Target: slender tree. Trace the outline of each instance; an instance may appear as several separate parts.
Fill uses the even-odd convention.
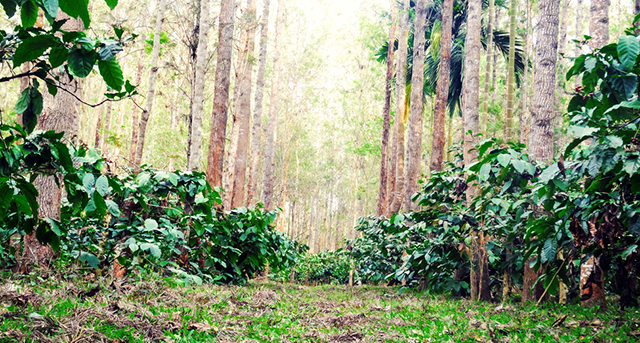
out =
[[[206,172],[208,181],[212,187],[222,187],[223,158],[224,156],[228,108],[231,65],[233,46],[234,17],[236,6],[236,0],[222,0],[219,21],[219,28],[214,96],[214,102],[211,117],[211,126]]]
[[[509,49],[508,65],[507,84],[507,99],[504,128],[504,141],[512,141],[513,121],[513,117],[515,106],[515,52],[516,30],[516,22],[517,0],[510,0],[510,18]]]
[[[135,105],[132,111],[131,110],[132,122],[131,139],[130,144],[128,161],[130,167],[134,167],[137,147],[138,143],[138,134],[139,120],[138,113],[139,109]],[[144,70],[145,48],[140,48],[138,52],[138,61],[135,81],[135,85],[140,85],[142,80],[142,75]],[[143,15],[141,19],[141,23],[140,25],[142,32],[140,36],[140,41],[145,42],[147,37],[145,35],[147,23],[146,25],[147,16]],[[149,3],[147,0],[144,5],[145,13],[148,12]],[[133,101],[138,102],[138,95],[133,95]]]
[[[162,24],[164,20],[164,14],[166,6],[166,0],[159,0],[156,18],[156,22],[154,32],[154,40],[152,54],[151,68],[149,74],[149,82],[146,107],[141,116],[139,124],[136,154],[134,164],[134,168],[138,169],[141,164],[144,148],[147,124],[150,116],[153,110],[153,106],[155,97],[156,85],[158,70],[158,64],[160,48],[160,40],[162,29]]]
[[[282,49],[282,39],[284,28],[285,17],[284,16],[285,4],[284,0],[278,0],[278,6],[276,30],[276,44],[273,58],[274,74],[272,79],[271,90],[269,118],[265,132],[265,145],[263,175],[263,184],[261,196],[261,200],[266,210],[273,210],[273,199],[275,172],[275,136],[277,120],[279,100],[279,85],[281,73],[281,68],[280,53]]]
[[[405,126],[407,111],[407,98],[406,75],[408,40],[409,24],[409,16],[410,0],[404,0],[403,12],[400,14],[398,54],[396,61],[396,107],[397,107],[394,126],[394,133],[392,145],[392,151],[391,166],[389,176],[389,190],[388,195],[390,198],[389,214],[396,213],[400,210],[402,203],[404,175],[404,155],[405,133]]]
[[[260,26],[259,61],[259,67],[257,75],[253,122],[251,145],[251,160],[247,190],[247,206],[254,206],[257,200],[257,192],[258,174],[260,159],[261,127],[265,76],[267,60],[267,49],[270,0],[264,0],[263,6],[262,19]]]
[[[575,28],[576,34],[576,40],[583,40],[583,31],[582,27],[583,27],[582,21],[583,15],[583,0],[576,0],[576,24]],[[580,44],[575,44],[574,51],[574,57],[580,56],[582,52]],[[581,85],[581,79],[577,74],[574,79],[574,86],[577,87]]]
[[[531,42],[531,2],[526,0],[526,25],[524,37],[525,41],[524,48],[525,50],[523,55],[524,67],[522,78],[523,82],[520,99],[521,103],[520,125],[519,140],[520,143],[527,144],[529,139],[530,127],[530,108],[529,104],[530,100],[530,94],[531,84],[529,74],[529,58]]]
[[[453,0],[445,0],[443,4],[442,17],[440,47],[440,64],[435,103],[433,125],[433,135],[431,152],[430,171],[438,171],[442,169],[445,151],[445,128],[446,106],[448,98],[450,75],[450,64],[452,45],[452,40]],[[493,51],[490,47],[488,50]]]
[[[412,86],[410,102],[410,109],[407,135],[408,139],[407,144],[406,169],[404,189],[404,202],[403,206],[404,210],[408,212],[412,210],[412,196],[418,189],[418,179],[420,175],[421,154],[423,125],[423,115],[424,105],[423,98],[425,46],[426,40],[425,34],[427,11],[427,0],[417,0],[415,9],[414,44],[413,53]]]
[[[462,115],[463,119],[463,133],[464,137],[463,148],[464,165],[468,166],[477,161],[477,152],[475,148],[479,131],[479,83],[481,40],[481,26],[482,0],[468,0],[467,32],[465,46],[464,67]],[[491,296],[488,281],[488,263],[482,235],[472,238],[471,296],[475,300],[490,300]],[[477,186],[469,185],[466,196],[469,205],[478,193]]]
[[[254,54],[255,46],[255,38],[256,0],[250,0],[245,13],[247,20],[246,45],[244,51],[244,70],[237,86],[239,90],[239,97],[236,102],[236,112],[238,128],[238,132],[234,165],[229,167],[234,168],[231,207],[236,208],[244,205],[245,186],[247,170],[247,161],[250,135],[251,103],[251,96],[253,72],[253,64],[249,60],[249,56]]]
[[[493,28],[494,14],[495,0],[489,0],[487,34],[487,40],[486,63],[484,82],[483,107],[482,125],[481,126],[482,134],[486,137],[489,112],[489,99],[491,92],[491,81],[490,79],[492,67],[493,57],[495,50],[491,48],[493,45]],[[526,62],[525,67],[526,69]]]
[[[390,119],[392,88],[393,71],[394,49],[387,49],[387,65],[386,78],[385,97],[382,118],[383,116],[383,127],[382,132],[381,155],[380,181],[377,208],[377,214],[380,216],[387,214],[388,200],[388,171],[390,164],[388,159],[389,149],[389,141]],[[391,24],[389,34],[389,41],[388,46],[392,47],[395,45],[396,25],[396,0],[390,0],[390,4]]]
[[[195,75],[191,113],[187,151],[187,170],[191,171],[199,169],[202,156],[202,126],[206,67],[208,60],[208,52],[207,48],[208,40],[208,33],[210,25],[209,14],[209,0],[199,0],[200,6],[199,34],[196,55]]]

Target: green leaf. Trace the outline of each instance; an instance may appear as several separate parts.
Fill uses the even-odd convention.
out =
[[[555,238],[548,238],[545,242],[543,250],[542,263],[554,261],[556,257],[558,244]]]
[[[637,157],[633,157],[626,160],[624,164],[624,169],[628,174],[629,176],[633,176],[637,172],[640,167],[640,162]]]
[[[635,244],[630,246],[621,254],[621,256],[624,260],[625,259],[638,249],[638,245]]]
[[[20,114],[26,111],[30,104],[31,100],[30,92],[30,88],[25,88],[22,92],[22,93],[15,106],[15,112]]]
[[[108,39],[101,42],[100,49],[98,53],[101,60],[107,61],[115,59],[116,54],[123,51],[123,48],[118,41],[112,39]]]
[[[50,79],[46,79],[50,82],[45,83],[48,91],[51,96],[55,97],[58,91],[58,90],[57,86],[54,85],[54,81]]]
[[[478,174],[481,181],[485,181],[488,180],[490,171],[491,171],[491,164],[487,163],[483,164]]]
[[[620,108],[639,109],[640,109],[640,100],[636,100],[632,101],[623,101],[618,104],[611,107],[603,114],[607,114],[611,112]]]
[[[615,148],[623,146],[623,140],[619,137],[614,135],[610,135],[606,137],[606,139],[609,143],[609,145]]]
[[[52,68],[56,68],[60,66],[68,59],[69,53],[66,47],[60,46],[56,46],[51,49],[49,56],[49,64],[50,62]]]
[[[95,185],[95,176],[92,174],[85,174],[85,176],[83,178],[83,184],[87,192],[90,192]]]
[[[511,161],[512,164],[518,173],[521,174],[525,171],[526,166],[525,162],[522,161],[518,159],[515,159]]]
[[[118,206],[114,201],[110,200],[105,200],[105,203],[109,211],[113,216],[118,217],[120,216],[120,211]]]
[[[59,222],[51,218],[47,217],[46,219],[45,217],[45,222],[49,224],[51,231],[55,233],[57,236],[61,236],[62,235],[62,231],[61,233]]]
[[[559,174],[559,169],[557,163],[555,163],[548,166],[548,167],[544,169],[539,177],[539,182],[543,183],[547,183],[554,178]]]
[[[80,252],[79,261],[83,263],[89,264],[92,268],[96,269],[98,268],[99,260],[96,256],[88,252]]]
[[[619,41],[617,47],[619,59],[622,64],[628,69],[626,70],[632,70],[635,64],[636,59],[640,53],[640,42],[637,37],[633,36],[624,35],[619,38]]]
[[[17,7],[17,3],[13,0],[0,0],[0,5],[1,3],[3,7],[5,12],[9,18],[13,17],[15,14]]]
[[[33,111],[34,115],[39,115],[42,113],[43,107],[43,99],[42,94],[37,90],[34,91],[32,88],[31,97],[31,106],[30,106]]]
[[[499,163],[502,167],[506,167],[510,162],[511,160],[511,156],[507,154],[500,154],[502,155],[498,155],[497,159]]]
[[[106,214],[107,209],[105,201],[102,195],[96,191],[95,191],[92,198],[94,202],[96,209],[96,210],[101,218],[105,216]]]
[[[68,57],[69,68],[72,75],[82,78],[84,78],[88,76],[92,70],[95,63],[95,55],[93,51],[89,52],[85,52],[81,49],[74,48],[69,54]]]
[[[640,214],[635,214],[629,221],[628,225],[629,231],[637,237],[640,237]]]
[[[118,0],[105,0],[106,4],[108,5],[111,10],[112,10],[117,6],[118,2]]]
[[[34,26],[37,20],[38,16],[38,7],[34,0],[26,0],[21,7],[21,20],[22,26],[26,28]]]
[[[613,77],[612,82],[615,90],[624,95],[626,100],[632,98],[635,93],[637,89],[638,81],[637,76],[633,75],[622,77]]]
[[[114,90],[119,92],[121,90],[124,83],[123,73],[121,68],[115,58],[107,61],[100,60],[98,63],[100,73],[104,80],[107,85]]]
[[[572,125],[573,126],[569,126],[567,133],[571,135],[576,138],[583,138],[583,137],[591,135],[596,132],[599,131],[599,128],[595,128],[589,127],[580,126]]]
[[[57,0],[42,0],[45,9],[51,18],[56,18],[58,11],[59,5],[59,1]]]
[[[153,219],[146,219],[144,224],[146,230],[150,231],[154,230],[158,228],[158,223]]]
[[[103,196],[109,192],[110,191],[109,186],[108,178],[104,175],[102,175],[96,180],[95,184],[96,190]]]
[[[59,6],[62,11],[66,13],[71,17],[74,18],[78,18],[79,14],[79,9],[83,4],[84,1],[80,0],[59,0]]]
[[[154,257],[159,258],[161,257],[161,251],[157,245],[150,243],[143,243],[139,245],[139,246],[142,251],[149,251]]]
[[[24,39],[20,45],[16,49],[14,54],[13,63],[14,68],[15,68],[21,65],[25,62],[34,60],[42,56],[47,49],[56,45],[58,42],[54,36],[43,34]]]

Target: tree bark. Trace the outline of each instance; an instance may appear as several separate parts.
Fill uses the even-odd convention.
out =
[[[480,65],[482,0],[468,0],[467,32],[465,44],[463,91],[463,133],[465,137],[463,143],[463,149],[464,165],[468,166],[477,161],[477,152],[475,148],[479,131],[479,79]],[[488,286],[488,276],[484,269],[487,269],[486,251],[484,247],[483,237],[480,233],[477,237],[473,237],[472,248],[471,293],[472,299],[490,301],[491,295]],[[476,186],[469,185],[466,195],[468,204],[470,207],[478,191]]]
[[[392,89],[393,69],[394,52],[396,29],[396,0],[390,0],[391,27],[390,25],[388,46],[385,97],[383,111],[383,123],[381,149],[381,157],[380,180],[377,208],[377,215],[382,216],[387,213],[388,203],[388,169],[390,168],[389,153],[389,141],[390,119]]]
[[[410,110],[407,137],[408,135],[407,149],[405,182],[404,189],[404,203],[403,207],[406,212],[412,211],[412,195],[419,189],[418,180],[420,174],[424,105],[423,101],[424,79],[424,59],[426,39],[425,35],[427,11],[427,0],[417,0],[415,10],[415,16],[416,16],[414,33],[413,63],[411,87]]]
[[[583,0],[577,0],[576,7],[576,24],[575,28],[576,34],[576,39],[580,41],[583,39],[583,30],[582,26],[583,26],[582,22],[583,14]],[[582,54],[581,46],[579,44],[575,44],[574,51],[574,57],[576,58]],[[574,86],[577,87],[581,85],[581,79],[579,75],[575,75],[574,78]]]
[[[36,129],[48,131],[65,132],[65,138],[77,143],[77,139],[79,124],[77,101],[72,95],[66,92],[59,91],[55,97],[49,94],[49,92],[43,91],[43,111],[39,117]],[[37,200],[39,207],[37,215],[39,219],[50,218],[60,221],[61,209],[62,190],[56,181],[56,177],[60,183],[62,178],[58,174],[51,176],[40,175],[35,179],[34,185],[38,192]],[[54,253],[50,246],[42,246],[37,239],[34,230],[31,234],[24,237],[24,247],[21,258],[17,267],[20,272],[29,272],[29,264],[40,266],[47,266]],[[61,28],[67,31],[80,31],[85,29],[82,21],[71,18],[63,12],[58,11],[58,20],[69,19]],[[74,78],[71,82],[65,74],[60,75],[59,85],[73,91],[76,96],[80,96],[80,79]]]
[[[245,15],[247,25],[246,44],[243,57],[244,63],[244,69],[238,84],[239,90],[239,97],[236,102],[237,109],[236,114],[238,118],[238,133],[236,145],[236,153],[234,163],[232,199],[231,200],[231,208],[236,208],[244,205],[245,184],[247,171],[247,161],[250,135],[249,134],[251,114],[251,97],[253,70],[253,63],[249,60],[249,56],[253,56],[255,47],[256,7],[256,0],[251,0],[244,15]]]
[[[519,135],[519,143],[528,144],[530,129],[530,116],[531,118],[529,107],[530,94],[529,69],[529,55],[531,38],[531,2],[526,0],[526,25],[524,37],[525,41],[524,47],[523,62],[524,60],[523,83],[521,93],[521,106],[522,110],[519,123],[520,128]]]
[[[113,102],[108,101],[106,105],[105,116],[104,126],[101,133],[102,134],[100,148],[103,155],[108,154],[108,142],[110,131],[112,114],[113,106]]]
[[[518,0],[510,0],[510,23],[509,46],[508,71],[507,78],[507,99],[504,128],[504,141],[507,142],[512,140],[513,124],[513,117],[515,105],[515,51],[516,29],[516,18],[517,4]]]
[[[226,132],[228,109],[231,63],[233,48],[233,41],[234,23],[236,4],[236,0],[222,0],[219,21],[219,30],[217,54],[217,60],[214,95],[214,102],[211,117],[211,123],[209,147],[208,152],[208,161],[206,173],[209,184],[213,187],[222,187],[222,179]]]
[[[151,112],[152,114],[155,95],[155,87],[157,79],[160,44],[160,40],[162,29],[162,24],[164,20],[164,14],[166,6],[166,0],[159,0],[155,27],[154,41],[152,53],[151,69],[149,75],[149,86],[147,94],[147,100],[146,107],[141,116],[138,131],[138,138],[136,150],[136,154],[134,164],[134,168],[138,171],[141,164],[143,155],[146,132],[148,122]]]
[[[256,84],[256,91],[254,103],[254,109],[253,124],[251,144],[251,162],[247,187],[247,206],[254,206],[258,200],[257,195],[258,172],[260,164],[261,132],[262,111],[263,107],[264,88],[267,59],[268,25],[269,24],[270,0],[264,0],[263,7],[259,48],[259,66]]]
[[[539,21],[536,40],[537,44],[536,50],[532,118],[531,142],[530,147],[532,160],[541,162],[550,162],[553,158],[553,121],[557,114],[555,106],[555,87],[559,17],[559,4],[557,0],[542,0],[540,4]]]
[[[403,11],[400,16],[399,28],[400,30],[398,50],[398,55],[396,67],[396,85],[397,99],[396,104],[397,108],[394,129],[394,137],[392,147],[391,171],[389,174],[389,195],[391,198],[389,210],[389,215],[398,212],[402,204],[404,176],[404,162],[405,124],[407,120],[407,95],[406,76],[409,22],[409,16],[410,0],[404,0],[404,4]]]
[[[491,79],[490,81],[493,59],[493,55],[495,50],[493,47],[493,27],[495,0],[489,0],[487,34],[486,64],[484,82],[483,107],[483,112],[481,130],[484,138],[486,138],[487,131],[489,103],[489,97],[491,93]]]
[[[450,78],[450,64],[452,44],[452,32],[453,0],[445,0],[443,4],[440,47],[440,66],[436,94],[433,124],[433,134],[431,155],[430,168],[431,172],[442,170],[445,151],[445,120]]]
[[[265,144],[263,174],[263,184],[261,196],[261,200],[266,210],[273,210],[273,199],[275,172],[275,134],[276,130],[279,100],[279,87],[281,70],[280,53],[282,49],[282,37],[284,29],[284,16],[285,4],[284,0],[278,0],[278,6],[276,32],[276,46],[273,58],[274,74],[272,79],[271,90],[269,118],[265,132]]]
[[[138,113],[139,109],[135,105],[132,110],[132,122],[131,141],[128,160],[130,167],[134,167],[135,163],[137,144],[138,146],[138,130],[139,122]],[[135,81],[135,85],[140,86],[141,84],[144,67],[145,53],[144,44],[138,52],[138,61]],[[142,33],[146,31],[146,21],[147,17],[143,14],[141,21],[141,25]],[[145,42],[147,37],[144,33],[140,34],[140,41]],[[140,96],[134,94],[133,100],[136,104]],[[147,1],[145,8],[148,13],[148,3]]]
[[[492,104],[495,104],[497,100],[497,93],[496,91],[497,87],[497,82],[498,60],[500,53],[496,52],[494,46],[493,61],[492,83],[491,94],[491,100]],[[500,6],[494,6],[494,27],[499,30],[500,18]]]
[[[592,0],[590,10],[591,17],[589,22],[590,36],[592,37],[589,43],[592,49],[598,49],[608,44],[609,38],[609,14],[610,0]]]
[[[200,15],[198,44],[196,54],[196,58],[194,88],[194,94],[192,102],[189,138],[188,150],[187,171],[198,171],[202,157],[202,123],[204,100],[204,94],[206,74],[206,67],[208,59],[208,52],[207,48],[208,40],[208,33],[210,25],[209,14],[209,0],[200,0]]]

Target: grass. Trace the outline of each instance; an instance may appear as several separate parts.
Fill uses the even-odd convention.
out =
[[[34,281],[33,277],[5,276],[0,281],[0,342],[292,342],[600,342],[634,342],[640,340],[640,317],[638,309],[619,311],[613,305],[606,309],[546,304],[540,306],[515,304],[477,303],[461,299],[405,293],[400,296],[395,288],[369,286],[349,287],[328,285],[314,287],[273,283],[251,283],[244,287],[207,285],[191,287],[179,287],[169,280],[152,280],[116,282],[103,280],[98,283],[83,279],[63,280],[53,277]]]

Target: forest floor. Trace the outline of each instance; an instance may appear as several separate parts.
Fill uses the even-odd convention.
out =
[[[584,309],[575,305],[564,306],[545,304],[539,306],[515,304],[477,303],[462,299],[406,293],[399,295],[396,289],[387,287],[361,286],[352,288],[329,285],[313,287],[278,283],[251,283],[245,287],[208,285],[181,288],[169,280],[126,280],[122,283],[106,282],[95,283],[80,277],[62,281],[57,278],[19,277],[0,274],[0,342],[296,342],[577,342],[634,342],[640,340],[640,314],[638,309],[618,311],[613,304],[608,310]]]

